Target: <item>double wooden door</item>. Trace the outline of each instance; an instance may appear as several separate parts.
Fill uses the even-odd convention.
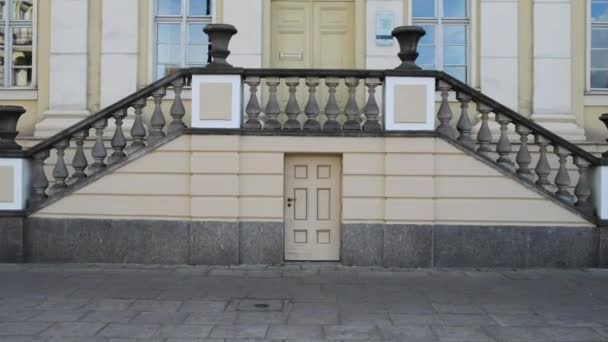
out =
[[[347,69],[355,67],[355,16],[354,1],[350,0],[338,1],[304,0],[274,0],[271,6],[271,68],[330,68]]]

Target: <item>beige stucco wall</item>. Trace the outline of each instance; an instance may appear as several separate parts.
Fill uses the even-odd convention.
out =
[[[343,223],[466,224],[507,225],[592,226],[588,222],[439,139],[429,138],[361,138],[226,136],[217,135],[203,136],[182,136],[176,140],[38,212],[35,216],[126,218],[197,220],[258,221],[283,221],[284,153],[322,153],[341,154],[343,166]]]

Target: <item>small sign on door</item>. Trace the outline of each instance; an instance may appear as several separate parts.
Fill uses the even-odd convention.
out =
[[[378,11],[376,14],[376,46],[393,46],[393,38],[391,34],[394,27],[394,14],[390,11]]]

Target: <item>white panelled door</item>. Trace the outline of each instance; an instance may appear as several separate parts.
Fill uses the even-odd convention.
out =
[[[339,156],[311,155],[299,155],[297,156],[286,156],[285,169],[285,256],[285,260],[324,261],[337,261],[340,257],[340,243],[341,191],[340,187],[341,171],[341,161]]]

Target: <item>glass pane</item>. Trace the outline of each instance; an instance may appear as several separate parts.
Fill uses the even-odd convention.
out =
[[[608,70],[592,70],[591,73],[591,87],[594,88],[608,88]]]
[[[413,13],[413,17],[435,17],[435,0],[413,0],[412,7]]]
[[[593,2],[591,8],[591,16],[592,22],[608,22],[608,2]]]
[[[445,66],[444,71],[454,77],[463,82],[466,82],[466,67],[462,66],[463,67],[446,67]]]
[[[181,3],[182,5],[182,0],[158,0],[157,5],[157,15],[162,16],[173,16],[182,14]]]
[[[192,16],[205,16],[210,14],[209,9],[209,1],[207,0],[189,0],[189,15]]]
[[[416,64],[423,65],[434,65],[435,63],[435,46],[433,45],[426,45],[424,46],[420,46],[418,50],[419,52],[419,56],[417,60],[416,59]]]
[[[6,1],[4,0],[0,0],[0,20],[4,20],[5,19]]]
[[[208,44],[208,35],[203,32],[203,28],[207,25],[203,24],[189,24],[188,27],[188,43],[191,44]]]
[[[177,64],[172,64],[166,65],[160,64],[158,65],[157,66],[157,73],[156,78],[159,79],[160,79],[166,76],[171,69],[175,69],[181,67]]]
[[[15,0],[13,8],[12,17],[13,20],[32,20],[33,16],[33,0]]]
[[[31,85],[32,75],[32,27],[18,27],[12,29],[13,35],[12,61],[13,65],[12,84],[15,86],[25,87]]]
[[[446,25],[443,30],[444,44],[451,44],[466,45],[466,27],[463,25]]]
[[[188,45],[188,56],[187,65],[202,65],[207,63],[208,57],[208,45]]]
[[[168,43],[179,44],[180,42],[180,36],[181,24],[158,24],[158,44]]]
[[[422,37],[419,43],[420,45],[435,44],[436,33],[436,29],[434,25],[424,25],[420,27],[422,27],[426,30],[426,35]]]
[[[13,28],[13,46],[30,46],[30,51],[33,39],[33,32],[31,27],[15,27],[17,28]]]
[[[604,49],[606,50],[592,50],[591,53],[591,68],[597,68],[608,69],[608,49]]]
[[[443,17],[454,18],[463,18],[467,16],[467,0],[443,0]]]
[[[443,65],[466,65],[466,51],[465,46],[444,46],[444,60]]]
[[[595,29],[595,27],[592,31],[592,48],[608,48],[608,29]]]
[[[180,65],[180,45],[176,44],[159,44],[157,49],[157,63],[162,64],[175,64]]]
[[[434,70],[436,69],[434,64],[432,65],[422,65],[418,64],[422,69],[427,70]]]

